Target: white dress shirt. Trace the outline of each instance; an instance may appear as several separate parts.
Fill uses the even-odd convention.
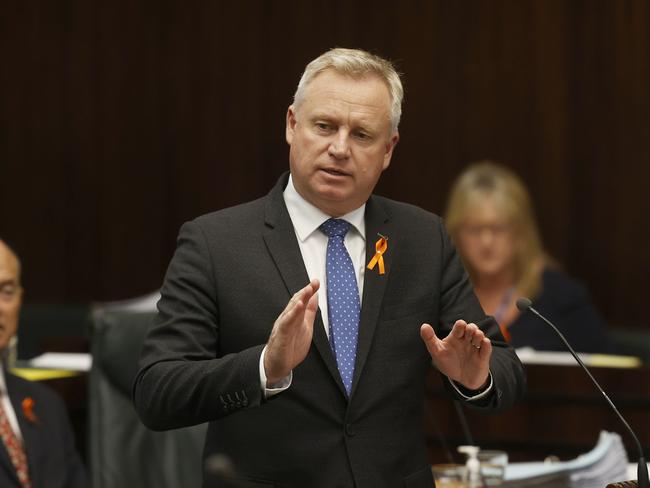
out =
[[[320,288],[318,292],[319,306],[326,333],[329,338],[329,331],[326,272],[326,256],[328,237],[319,230],[320,225],[332,218],[302,198],[295,189],[291,177],[284,192],[284,199],[289,214],[292,221],[303,259],[310,280],[318,279],[320,283]],[[364,281],[366,245],[365,232],[365,204],[357,209],[338,218],[347,221],[352,226],[345,236],[344,244],[350,256],[354,268],[361,302]]]
[[[283,194],[285,204],[292,222],[309,279],[318,279],[320,283],[318,294],[319,307],[325,331],[329,338],[329,324],[328,315],[326,269],[326,256],[328,237],[318,229],[321,225],[331,217],[304,199],[296,190],[290,174],[288,182]],[[357,209],[338,218],[350,222],[351,226],[345,237],[344,243],[352,261],[355,272],[361,302],[365,270],[365,204]],[[292,373],[270,389],[266,387],[266,373],[263,365],[266,349],[265,347],[260,358],[259,369],[262,388],[266,398],[285,390],[291,383]]]
[[[17,438],[22,442],[23,440],[16,414],[8,394],[6,383],[3,363],[0,360],[0,401],[2,402],[2,406],[9,423]]]
[[[293,225],[306,269],[310,280],[318,279],[320,283],[318,294],[319,307],[326,334],[329,335],[326,270],[326,256],[328,237],[319,230],[319,226],[331,217],[304,199],[296,190],[290,174],[288,182],[283,194],[284,200]],[[365,221],[365,204],[349,213],[338,218],[350,223],[351,227],[345,237],[344,243],[352,261],[356,276],[361,303],[364,282],[366,250]],[[264,394],[267,398],[287,389],[291,385],[292,373],[271,388],[266,387],[267,380],[264,367],[265,347],[260,357],[259,370],[261,386]],[[473,400],[477,400],[485,396],[492,388],[492,377],[490,372],[488,388],[475,396],[469,397],[459,390],[453,381],[450,382],[463,398]]]

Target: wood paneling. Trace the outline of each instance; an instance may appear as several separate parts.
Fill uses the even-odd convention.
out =
[[[404,74],[406,93],[400,143],[379,192],[442,213],[450,182],[469,161],[490,156],[516,169],[530,186],[547,247],[571,274],[585,281],[608,320],[614,324],[644,324],[650,256],[646,250],[650,148],[650,7],[646,1],[474,1],[426,0],[359,2],[342,1],[215,1],[193,2],[116,0],[2,1],[0,5],[0,232],[22,255],[28,300],[58,302],[101,300],[131,297],[158,287],[173,249],[179,224],[193,216],[264,195],[287,164],[283,117],[305,63],[331,46],[363,47],[394,59]]]

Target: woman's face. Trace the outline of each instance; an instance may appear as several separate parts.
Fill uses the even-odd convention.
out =
[[[471,268],[481,278],[495,278],[513,272],[517,245],[511,224],[499,207],[493,196],[489,195],[478,195],[469,204],[466,218],[460,229],[457,243],[466,265]]]

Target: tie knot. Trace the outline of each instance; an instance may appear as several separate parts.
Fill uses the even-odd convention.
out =
[[[338,236],[342,237],[346,235],[352,225],[345,220],[339,219],[330,218],[319,227],[322,232],[329,237]]]

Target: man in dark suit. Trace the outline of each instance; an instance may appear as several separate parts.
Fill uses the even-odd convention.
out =
[[[162,286],[158,317],[145,340],[139,372],[134,383],[134,403],[144,423],[157,430],[210,421],[204,452],[208,472],[213,460],[230,460],[236,486],[331,487],[433,487],[422,426],[426,374],[432,363],[443,375],[452,395],[477,408],[498,409],[510,405],[523,393],[525,380],[521,364],[480,308],[464,270],[437,216],[412,206],[371,195],[381,173],[388,167],[398,136],[403,86],[391,63],[363,51],[334,48],[308,64],[287,114],[286,137],[290,147],[290,169],[265,198],[198,218],[182,227],[175,253]],[[495,331],[492,341],[485,334],[488,329]]]
[[[45,386],[22,379],[8,372],[3,361],[0,365],[0,486],[22,488],[82,488],[87,486],[85,471],[75,448],[72,432],[64,404],[56,394]],[[17,331],[22,295],[20,279],[20,262],[11,249],[0,239],[0,350],[5,357],[9,343]]]

